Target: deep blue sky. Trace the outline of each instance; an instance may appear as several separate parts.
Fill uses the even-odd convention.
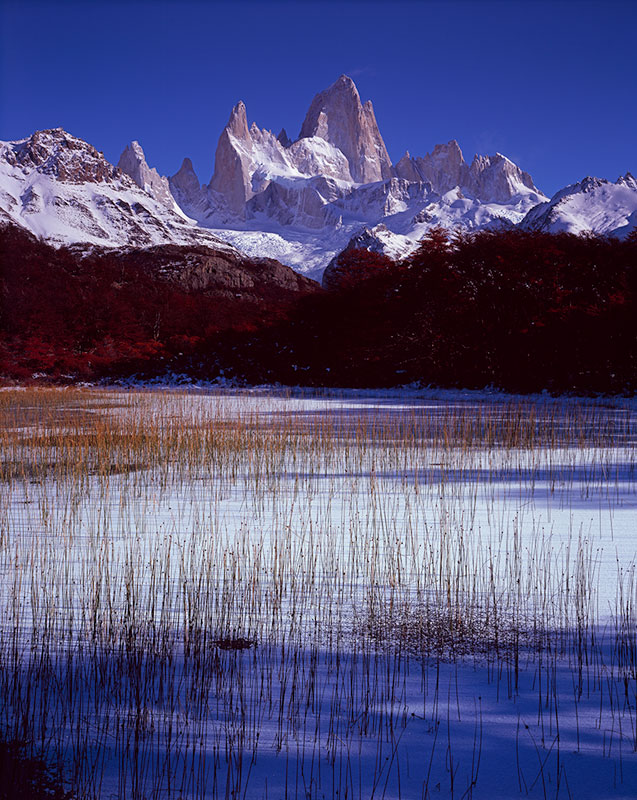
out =
[[[0,140],[23,138],[37,129],[60,126],[89,141],[115,163],[128,140],[139,139],[151,164],[164,174],[174,174],[185,155],[191,157],[200,180],[209,181],[217,139],[234,103],[241,98],[247,105],[248,119],[277,132],[283,126],[295,138],[313,96],[345,72],[356,81],[363,100],[372,99],[379,125],[393,161],[407,150],[420,156],[439,143],[456,137],[468,161],[476,153],[503,152],[530,172],[538,186],[548,194],[589,174],[615,179],[629,169],[637,174],[637,1],[536,0],[371,2],[121,2],[0,0]]]

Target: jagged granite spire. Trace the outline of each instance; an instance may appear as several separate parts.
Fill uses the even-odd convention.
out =
[[[118,163],[118,167],[133,179],[137,185],[157,200],[171,209],[174,205],[174,200],[170,191],[168,179],[160,175],[155,168],[150,168],[146,161],[143,149],[137,141],[133,141],[123,150]]]
[[[220,135],[215,155],[215,167],[209,188],[223,195],[230,210],[239,216],[243,216],[246,201],[252,196],[250,167],[251,163],[252,138],[248,127],[246,109],[244,102],[240,100],[233,108],[226,126]]]
[[[339,149],[348,160],[351,174],[355,182],[368,183],[382,180],[392,177],[391,161],[377,124],[371,101],[361,104],[360,96],[354,83],[348,76],[342,75],[335,83],[325,90],[316,95],[311,104],[302,126],[299,139],[314,136],[322,138]]]
[[[201,186],[193,167],[191,160],[188,158],[184,158],[183,162],[177,173],[169,178],[169,186],[174,198],[180,207],[188,214],[192,206],[197,204],[201,198]]]
[[[285,129],[286,128],[282,128],[277,137],[277,139],[284,148],[288,148],[292,143]]]

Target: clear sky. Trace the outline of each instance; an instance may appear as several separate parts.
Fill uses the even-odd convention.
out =
[[[355,80],[363,100],[371,99],[392,160],[397,161],[407,149],[415,156],[430,151],[436,143],[457,139],[465,154],[502,152],[532,174],[536,184],[548,194],[589,174],[614,179],[629,170],[637,174],[637,0],[467,0],[392,2],[343,0],[324,2],[121,2],[0,0],[0,140],[24,138],[36,129],[60,126],[94,144],[113,162],[131,139],[139,139],[151,165],[167,176],[177,171],[184,156],[191,157],[200,180],[207,182],[212,174],[216,142],[233,106],[240,98],[247,104],[248,120],[277,133],[283,125],[294,139],[313,96],[345,72]]]

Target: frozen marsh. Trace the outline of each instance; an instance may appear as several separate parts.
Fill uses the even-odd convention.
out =
[[[360,798],[634,798],[637,794],[637,513],[636,416],[633,402],[451,394],[322,396],[279,393],[10,389],[0,392],[0,752],[19,781],[47,798],[149,798]]]

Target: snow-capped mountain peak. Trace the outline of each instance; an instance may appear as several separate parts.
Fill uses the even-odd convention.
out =
[[[625,174],[614,183],[605,179],[588,176],[579,182],[566,187],[557,192],[551,199],[532,208],[527,214],[520,225],[527,230],[541,230],[551,232],[585,233],[592,232],[605,235],[626,236],[637,227],[637,182],[630,172]]]
[[[407,153],[395,166],[394,171],[397,176],[409,180],[425,180],[430,182],[435,191],[443,194],[458,186],[464,195],[478,200],[482,203],[494,203],[507,204],[515,197],[528,197],[527,206],[541,201],[547,198],[535,187],[530,175],[522,170],[509,159],[499,153],[489,156],[475,154],[470,166],[465,160],[457,140],[452,140],[447,143],[436,145],[432,152],[422,157],[413,158]]]
[[[393,166],[368,99],[364,104],[352,79],[344,75],[314,97],[294,142],[283,128],[277,136],[248,118],[245,102],[237,101],[218,140],[211,180],[207,185],[200,182],[189,159],[185,159],[177,173],[168,179],[149,166],[139,143],[134,140],[123,152],[117,168],[107,162],[95,148],[60,129],[36,132],[30,139],[2,144],[0,155],[0,214],[56,241],[90,241],[104,244],[178,242],[220,237],[254,256],[271,256],[317,278],[330,260],[360,234],[364,242],[388,253],[409,251],[432,226],[473,230],[519,225],[532,229],[608,233],[622,237],[637,226],[637,180],[628,172],[614,183],[591,176],[558,192],[549,200],[535,185],[530,175],[503,154],[475,155],[469,164],[455,138],[435,146],[421,157],[407,152]]]
[[[118,167],[111,164],[90,144],[59,128],[35,132],[29,139],[0,143],[0,219],[20,226],[54,244],[66,244],[80,242],[110,247],[135,246],[149,246],[169,243],[211,246],[217,249],[229,249],[228,245],[210,232],[197,226],[180,211],[167,206],[140,187]]]
[[[478,156],[468,165],[456,140],[440,144],[422,158],[406,155],[393,167],[369,100],[363,104],[353,80],[344,75],[313,98],[296,141],[291,141],[284,129],[277,136],[249,120],[244,102],[236,103],[218,142],[211,182],[199,188],[193,173],[183,168],[170,179],[170,188],[184,212],[231,241],[252,249],[258,243],[263,251],[317,277],[326,264],[362,227],[375,228],[381,221],[393,234],[416,241],[433,225],[474,228],[517,224],[532,206],[548,199],[536,188],[530,176],[503,155]]]
[[[101,154],[91,145],[59,128],[37,131],[30,137],[16,142],[2,143],[2,157],[4,161],[24,174],[28,174],[35,169],[39,174],[50,176],[61,182],[79,184],[109,182],[117,177],[119,171],[106,161]]]
[[[628,171],[624,176],[620,176],[615,183],[620,186],[626,186],[630,188],[637,189],[637,179]]]

